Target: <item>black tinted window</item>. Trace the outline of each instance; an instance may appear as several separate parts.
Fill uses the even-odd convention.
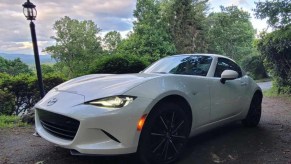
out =
[[[174,56],[165,58],[160,60],[152,65],[143,72],[148,73],[169,73],[176,74],[191,75],[206,76],[210,67],[212,61],[212,57],[200,55],[190,55],[188,56],[184,55],[180,55],[182,56]]]
[[[238,72],[240,78],[242,76],[242,72],[240,68],[237,64],[230,60],[225,58],[218,58],[218,61],[215,72],[214,77],[221,77],[222,72],[225,70],[233,70],[237,72]]]

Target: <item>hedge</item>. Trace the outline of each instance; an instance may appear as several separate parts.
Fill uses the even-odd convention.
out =
[[[146,68],[149,64],[148,60],[145,58],[140,58],[136,56],[132,55],[109,55],[98,59],[91,65],[89,73],[110,73],[114,74],[133,73],[137,73],[141,71]]]
[[[275,81],[274,85],[277,89],[278,94],[291,94],[291,38],[291,24],[285,27],[285,28],[274,31],[271,33],[267,34],[259,41],[258,48],[261,53],[264,57],[265,59],[265,63],[270,70]]]
[[[6,74],[1,73],[0,76],[1,77],[0,82],[0,104],[5,104],[0,107],[0,114],[6,114],[12,115],[10,114],[20,115],[24,113],[29,109],[34,106],[36,102],[40,101],[40,96],[39,91],[38,84],[36,76],[34,76],[26,74],[22,74],[15,76],[10,76]],[[46,93],[47,92],[54,87],[59,84],[67,80],[63,77],[57,74],[48,74],[43,77],[43,80]],[[9,99],[11,101],[6,101]]]

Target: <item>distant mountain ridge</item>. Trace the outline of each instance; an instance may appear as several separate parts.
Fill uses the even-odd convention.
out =
[[[21,61],[29,65],[34,65],[35,63],[34,55],[20,54],[14,54],[0,53],[0,56],[8,60],[13,60],[17,58],[20,58]],[[50,55],[40,55],[40,60],[41,64],[52,64],[56,63],[56,61],[50,57],[52,56]]]

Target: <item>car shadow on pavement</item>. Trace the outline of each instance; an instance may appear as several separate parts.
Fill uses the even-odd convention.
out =
[[[266,151],[272,151],[274,145],[272,141],[272,134],[264,127],[260,126],[252,128],[247,128],[243,126],[240,122],[235,122],[212,130],[201,134],[191,138],[187,145],[186,150],[183,156],[180,160],[179,164],[200,163],[260,163],[261,157],[256,158],[256,155],[260,155]]]
[[[274,147],[272,140],[273,136],[269,136],[272,135],[266,128],[259,126],[255,128],[247,128],[243,127],[240,123],[232,123],[201,134],[190,139],[186,147],[185,153],[183,155],[177,163],[181,164],[204,163],[242,163],[247,162],[245,163],[253,162],[257,163],[264,157],[259,157],[260,154],[263,154],[269,151],[271,152]],[[50,159],[45,162],[54,164],[61,163],[71,163],[69,164],[78,163],[91,163],[106,164],[110,163],[115,164],[133,164],[140,163],[137,159],[135,154],[128,155],[112,156],[71,156],[68,150],[56,146],[56,152],[55,150],[54,155],[50,155]]]
[[[87,155],[81,156],[73,156],[71,155],[69,150],[60,147],[56,147],[57,150],[53,157],[50,155],[52,158],[45,161],[46,164],[78,164],[82,163],[87,164],[97,164],[95,163],[102,164],[134,164],[138,162],[137,158],[135,155],[135,154],[124,155],[112,156],[85,156]]]

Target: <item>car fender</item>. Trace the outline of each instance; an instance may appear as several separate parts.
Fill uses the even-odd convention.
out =
[[[191,100],[190,95],[194,93],[190,92],[186,86],[185,85],[182,79],[187,78],[185,77],[180,76],[181,80],[176,74],[175,76],[171,75],[166,75],[158,78],[152,79],[141,84],[131,89],[125,93],[123,94],[127,95],[143,97],[152,99],[152,101],[144,111],[144,114],[148,114],[153,108],[156,104],[166,97],[175,95],[184,98],[190,106],[192,110],[192,126],[196,126],[196,120],[198,110],[196,106],[195,108],[195,103],[191,103]],[[194,82],[193,85],[195,85]]]
[[[246,103],[246,108],[243,112],[242,110],[241,117],[243,120],[246,117],[249,110],[249,108],[251,104],[252,99],[254,95],[257,91],[259,91],[263,94],[262,90],[261,89],[257,84],[251,77],[247,76],[246,78],[248,78],[248,83],[249,85],[247,89],[249,91],[245,92],[248,93],[247,99],[248,98],[246,102],[247,104]]]

